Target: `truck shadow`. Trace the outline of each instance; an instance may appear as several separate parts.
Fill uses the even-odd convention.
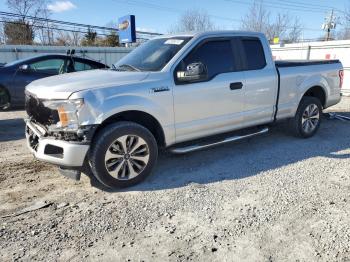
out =
[[[158,165],[151,176],[143,182],[133,187],[121,190],[111,190],[104,188],[100,189],[110,192],[131,191],[148,191],[172,189],[184,187],[192,183],[200,184],[204,185],[229,180],[242,179],[253,176],[259,175],[263,172],[279,169],[291,164],[307,160],[311,158],[319,158],[346,159],[350,158],[350,122],[328,119],[323,119],[322,125],[317,135],[309,139],[304,139],[296,138],[288,134],[285,130],[285,126],[280,124],[272,128],[271,132],[265,135],[242,141],[238,143],[233,143],[185,155],[175,155],[168,153],[160,154]],[[350,116],[349,112],[342,115]]]
[[[17,118],[13,119],[6,119],[0,120],[0,142],[4,142],[18,140],[25,138],[25,124],[23,119],[21,118]]]

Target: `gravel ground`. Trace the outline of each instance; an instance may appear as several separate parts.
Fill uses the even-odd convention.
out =
[[[324,119],[318,134],[313,138],[305,140],[292,137],[284,131],[284,125],[278,125],[267,135],[183,156],[162,155],[154,174],[141,184],[130,189],[110,192],[91,186],[89,178],[83,176],[81,181],[77,182],[62,177],[53,166],[35,161],[26,148],[23,132],[24,126],[21,118],[25,115],[23,111],[0,112],[0,261],[24,260],[67,261],[97,260],[102,261],[325,261],[350,261],[350,122]],[[344,98],[343,102],[329,111],[339,111],[350,117],[350,98]]]

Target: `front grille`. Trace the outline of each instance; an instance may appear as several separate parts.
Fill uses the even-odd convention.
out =
[[[41,100],[29,94],[26,94],[25,101],[25,108],[27,113],[31,120],[37,123],[47,126],[54,124],[58,123],[59,122],[59,118],[57,110],[52,110],[49,108],[45,107]]]
[[[39,137],[28,127],[30,126],[26,126],[26,132],[29,145],[34,151],[37,151],[39,143]]]

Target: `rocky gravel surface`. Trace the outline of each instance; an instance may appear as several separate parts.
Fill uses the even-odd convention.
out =
[[[166,153],[162,154],[154,174],[141,184],[132,188],[112,192],[92,185],[90,179],[84,175],[79,183],[62,177],[53,166],[34,160],[26,148],[23,132],[24,125],[21,119],[25,115],[23,111],[0,112],[0,261],[150,261],[350,261],[350,122],[324,119],[318,134],[313,138],[305,140],[292,137],[285,131],[284,125],[278,125],[267,135],[183,156],[177,156]],[[350,98],[344,98],[341,104],[328,110],[350,116]]]

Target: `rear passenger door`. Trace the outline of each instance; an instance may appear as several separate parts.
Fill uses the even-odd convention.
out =
[[[190,139],[214,134],[231,130],[240,126],[243,120],[242,113],[244,106],[244,92],[242,88],[244,85],[244,78],[243,73],[239,72],[238,58],[239,54],[235,50],[235,39],[231,38],[211,38],[200,42],[180,61],[175,70],[175,85],[173,89],[175,118],[176,141],[181,142]],[[207,79],[195,82],[178,83],[176,80],[176,72],[184,70],[188,65],[200,62],[206,66],[208,73]]]
[[[268,46],[264,48],[261,41],[258,37],[240,37],[240,45],[244,76],[245,76],[244,95],[245,106],[244,121],[244,126],[250,126],[270,122],[273,118],[277,94],[278,82],[277,72],[271,57],[270,51]]]

